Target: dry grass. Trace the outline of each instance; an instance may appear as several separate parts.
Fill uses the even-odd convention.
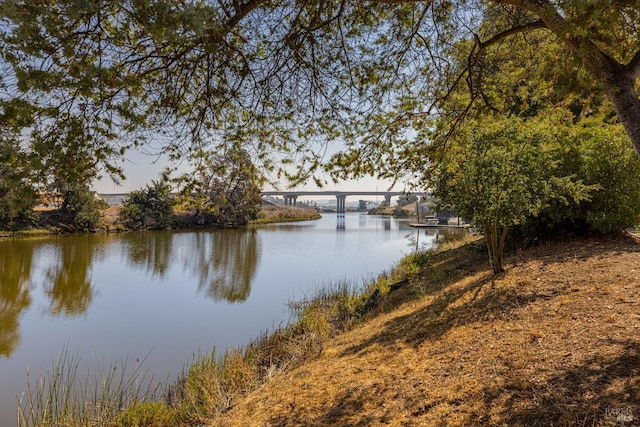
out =
[[[427,268],[407,286],[393,293],[377,307],[378,315],[325,344],[320,357],[272,379],[218,419],[212,425],[397,425],[458,426],[481,425],[512,426],[573,426],[640,425],[640,242],[633,236],[621,235],[614,237],[559,243],[520,252],[507,259],[507,272],[493,278],[480,243],[450,249],[432,257]]]
[[[103,218],[105,222],[108,226],[113,226],[120,221],[120,213],[123,206],[110,206],[102,211],[103,213]]]

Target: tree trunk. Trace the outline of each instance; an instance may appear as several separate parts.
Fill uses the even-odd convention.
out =
[[[486,243],[488,249],[490,261],[494,274],[498,274],[504,271],[502,259],[504,244],[504,237],[506,234],[506,230],[503,231],[502,236],[498,233],[497,221],[492,221],[484,225]]]
[[[607,90],[607,94],[616,111],[618,117],[630,139],[637,154],[640,156],[640,101],[634,90],[634,85],[631,79],[626,79],[617,86]]]
[[[633,61],[626,66],[619,63],[604,53],[597,50],[593,44],[585,42],[591,49],[587,49],[588,53],[580,58],[586,70],[590,72],[594,79],[602,85],[607,96],[614,108],[619,119],[631,141],[636,152],[640,157],[640,101],[635,90],[635,83],[638,73],[638,61]]]
[[[497,4],[511,4],[534,13],[543,21],[547,28],[572,49],[575,56],[598,83],[602,84],[606,93],[616,112],[618,117],[631,141],[636,152],[640,157],[640,101],[634,89],[635,82],[640,75],[640,51],[636,52],[633,59],[626,65],[620,63],[599,48],[597,44],[591,39],[575,32],[560,13],[555,5],[549,0],[492,0]]]

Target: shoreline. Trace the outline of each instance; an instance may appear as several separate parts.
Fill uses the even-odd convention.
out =
[[[197,357],[177,381],[168,385],[164,395],[134,396],[126,389],[116,400],[126,405],[102,401],[100,419],[115,427],[131,425],[182,426],[353,424],[380,425],[384,424],[455,425],[530,425],[571,424],[578,420],[589,425],[615,425],[608,415],[624,411],[625,419],[638,420],[640,405],[632,396],[640,395],[640,343],[637,332],[640,327],[640,236],[622,232],[607,236],[591,236],[545,243],[507,255],[505,273],[493,275],[488,262],[484,241],[476,235],[442,244],[438,249],[408,254],[388,272],[365,284],[342,284],[321,289],[309,299],[288,304],[296,314],[294,322],[260,335],[246,345]],[[93,403],[70,418],[77,421],[92,416]],[[55,380],[64,393],[66,383],[58,378],[41,378],[37,383],[46,387]],[[92,403],[91,395],[82,399]]]
[[[297,321],[258,337],[245,346],[203,356],[195,361],[163,398],[135,399],[111,414],[112,426],[138,425],[143,421],[159,427],[202,425],[220,426],[253,425],[365,424],[369,425],[398,424],[438,426],[445,420],[448,425],[543,425],[560,424],[617,425],[610,415],[624,412],[625,420],[637,421],[640,416],[640,403],[632,397],[640,394],[640,343],[637,332],[640,328],[640,237],[623,232],[603,237],[590,236],[546,243],[507,255],[506,272],[494,276],[488,264],[485,243],[477,236],[445,244],[434,251],[417,252],[403,258],[390,272],[356,291],[350,286],[322,290],[312,299],[290,304],[297,312]]]
[[[492,274],[482,238],[467,235],[465,241],[445,242],[436,250],[413,253],[400,260],[393,270],[364,285],[349,284],[321,289],[311,299],[288,304],[297,313],[295,322],[259,336],[246,345],[197,358],[164,397],[137,397],[109,413],[110,426],[153,425],[158,427],[204,425],[388,424],[453,425],[528,425],[571,424],[576,420],[591,425],[613,425],[607,414],[622,412],[637,421],[640,405],[632,396],[640,395],[640,358],[637,332],[640,328],[640,237],[623,232],[605,237],[590,236],[542,244],[507,255],[506,272],[496,276]]]
[[[277,377],[239,401],[207,425],[233,426],[242,421],[247,425],[295,425],[299,424],[468,426],[473,425],[635,425],[640,418],[640,358],[638,333],[640,326],[640,236],[623,232],[603,237],[591,236],[543,244],[508,255],[505,273],[493,276],[481,240],[433,252],[400,290],[380,300],[366,321],[327,341],[318,358]],[[624,420],[610,414],[624,414]]]
[[[9,238],[25,238],[80,234],[102,234],[144,231],[169,230],[179,231],[206,228],[217,229],[228,228],[223,226],[213,226],[199,227],[195,225],[181,226],[176,226],[166,229],[155,229],[137,230],[125,228],[119,221],[118,210],[111,207],[102,211],[104,223],[102,227],[93,231],[79,232],[64,232],[55,229],[39,228],[28,229],[12,231],[0,231],[0,239]],[[295,222],[302,221],[319,219],[320,215],[317,211],[310,209],[283,207],[263,207],[259,213],[257,219],[246,224],[236,226],[239,227],[249,227],[277,223]],[[174,214],[177,222],[181,213],[177,212]]]
[[[178,380],[167,385],[169,392],[165,397],[153,396],[142,396],[140,401],[129,401],[127,395],[121,400],[127,402],[123,413],[121,409],[110,411],[108,402],[103,402],[100,407],[112,412],[100,416],[105,420],[113,420],[113,426],[119,426],[117,419],[142,416],[138,411],[147,411],[152,405],[155,410],[169,400],[169,405],[160,407],[162,414],[179,418],[165,424],[153,424],[159,426],[197,425],[204,424],[204,419],[193,419],[204,414],[211,418],[228,409],[229,402],[247,391],[254,390],[281,372],[315,358],[326,340],[338,333],[351,328],[364,318],[374,302],[370,297],[377,290],[376,295],[386,294],[400,278],[391,278],[390,273],[382,272],[377,282],[366,285],[357,280],[350,282],[339,281],[328,283],[310,295],[311,299],[289,303],[292,314],[297,320],[280,328],[259,334],[241,347],[215,350],[196,359]],[[47,378],[45,373],[45,378],[35,379],[34,387],[44,384],[41,396],[32,399],[36,402],[46,402],[50,384],[55,382],[61,389],[57,394],[65,393],[65,389],[74,387],[65,385],[66,381],[77,377],[81,389],[85,389],[81,375],[72,374],[65,377]],[[74,365],[73,360],[61,360],[62,365]],[[83,402],[92,402],[93,396],[82,396]],[[77,414],[74,419],[83,419],[85,415]],[[125,423],[121,425],[145,425],[149,424]],[[127,383],[140,383],[137,379],[132,379]],[[29,415],[29,407],[22,411]],[[49,372],[59,371],[54,367]],[[44,414],[36,419],[46,418]],[[414,269],[405,265],[406,270]],[[109,390],[108,395],[116,395]],[[40,425],[37,421],[30,424]]]

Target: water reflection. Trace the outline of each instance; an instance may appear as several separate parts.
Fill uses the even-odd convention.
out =
[[[249,298],[252,283],[259,263],[259,241],[255,230],[234,229],[184,233],[166,232],[132,233],[115,236],[84,235],[49,238],[43,240],[21,239],[0,241],[0,357],[9,357],[16,349],[20,341],[20,317],[32,304],[32,283],[42,285],[42,290],[49,303],[49,313],[57,316],[72,317],[85,314],[95,298],[95,293],[92,276],[92,266],[108,256],[109,249],[118,250],[124,263],[136,268],[141,268],[149,275],[162,278],[168,275],[173,265],[180,268],[196,281],[199,291],[215,301],[242,302]]]
[[[15,396],[24,392],[26,365],[34,372],[48,369],[65,342],[86,362],[132,360],[153,351],[148,363],[149,375],[161,380],[176,375],[191,353],[214,347],[221,349],[241,345],[258,336],[265,327],[287,322],[290,318],[285,302],[315,293],[319,285],[343,279],[357,281],[376,274],[407,252],[404,236],[409,228],[406,222],[387,218],[391,231],[383,231],[383,218],[345,214],[346,231],[336,231],[336,216],[330,214],[317,221],[263,226],[254,230],[209,230],[52,237],[34,239],[0,240],[0,426],[15,425]],[[428,240],[421,231],[420,243]]]
[[[16,348],[20,340],[19,321],[20,314],[31,305],[29,290],[29,283],[31,272],[34,247],[33,241],[17,247],[11,240],[3,243],[0,253],[0,331],[0,356],[9,357]]]
[[[251,290],[251,284],[257,269],[259,258],[259,246],[256,230],[236,229],[230,229],[213,232],[205,232],[189,233],[188,250],[183,251],[182,256],[184,269],[193,277],[198,279],[198,288],[215,301],[243,302],[247,299]]]
[[[174,233],[161,231],[133,233],[126,234],[123,238],[126,248],[125,255],[130,266],[144,269],[149,275],[161,278],[165,276],[170,266],[172,253],[172,246]]]
[[[75,316],[85,312],[92,300],[94,294],[91,284],[90,268],[92,263],[94,242],[91,236],[60,238],[55,247],[55,265],[49,267],[46,271],[45,293],[51,298],[51,313],[56,314],[62,314],[66,316]]]
[[[125,248],[123,255],[130,266],[140,268],[153,277],[164,278],[177,257],[186,273],[198,282],[198,290],[215,301],[237,302],[246,300],[250,294],[251,284],[258,266],[258,243],[255,230],[239,229],[225,229],[193,232],[162,232],[132,233],[125,236],[123,241]]]

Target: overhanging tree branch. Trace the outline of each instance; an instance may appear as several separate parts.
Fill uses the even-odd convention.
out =
[[[489,39],[484,41],[480,41],[477,37],[477,45],[480,49],[484,49],[493,45],[505,39],[510,36],[521,33],[528,32],[533,30],[547,27],[543,20],[540,19],[526,24],[514,26],[493,36]]]

